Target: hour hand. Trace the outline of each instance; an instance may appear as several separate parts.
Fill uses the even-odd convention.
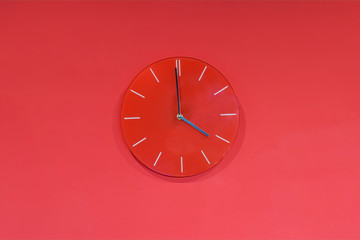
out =
[[[197,130],[203,134],[208,137],[210,135],[204,131],[188,120],[180,114],[179,116],[181,120],[185,121],[185,122]]]

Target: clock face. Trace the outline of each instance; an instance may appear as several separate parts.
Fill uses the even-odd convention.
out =
[[[180,177],[192,176],[203,172],[215,166],[227,153],[235,139],[237,133],[239,121],[239,107],[237,99],[231,85],[220,72],[210,65],[202,61],[186,57],[178,57],[161,60],[150,65],[137,75],[126,92],[122,108],[122,129],[125,140],[131,152],[144,165],[155,172],[169,176]]]

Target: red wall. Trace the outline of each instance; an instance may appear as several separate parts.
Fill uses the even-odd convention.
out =
[[[360,2],[160,2],[80,2],[0,2],[0,239],[79,238],[173,239],[178,238],[250,239],[269,238],[360,239],[360,110]],[[213,65],[225,75],[232,84],[242,107],[243,114],[241,131],[231,152],[215,169],[198,177],[180,180],[163,177],[147,170],[132,157],[123,140],[120,127],[120,108],[124,92],[136,74],[149,64],[160,59],[178,55],[199,58]]]

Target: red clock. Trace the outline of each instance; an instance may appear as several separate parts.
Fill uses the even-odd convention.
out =
[[[193,58],[182,57],[164,59],[154,63],[147,67],[136,76],[125,94],[122,109],[122,129],[125,140],[131,152],[144,165],[155,172],[169,176],[180,177],[192,176],[203,172],[215,166],[227,153],[235,139],[239,123],[239,107],[237,99],[231,85],[221,73],[209,64]]]

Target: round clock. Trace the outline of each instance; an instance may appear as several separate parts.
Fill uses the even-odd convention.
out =
[[[154,63],[147,67],[137,75],[126,92],[122,107],[122,129],[125,140],[130,150],[137,159],[148,168],[158,173],[169,176],[180,177],[192,176],[203,172],[215,166],[227,153],[235,139],[239,123],[239,107],[237,99],[231,85],[221,73],[209,64],[193,58],[182,57],[164,59]]]

